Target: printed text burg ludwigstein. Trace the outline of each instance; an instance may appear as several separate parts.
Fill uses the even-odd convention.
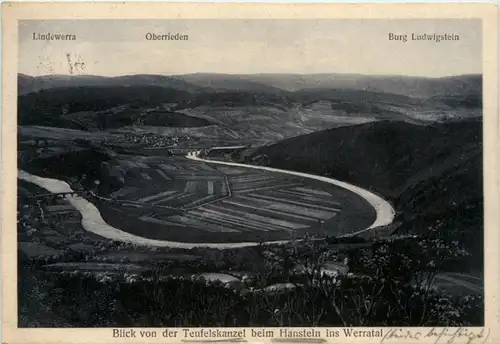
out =
[[[413,33],[409,36],[406,34],[401,34],[389,33],[388,36],[389,41],[400,41],[405,43],[409,40],[414,41],[433,41],[437,43],[444,41],[459,41],[461,37],[457,34],[452,34],[448,33],[444,34],[440,34],[432,33],[433,34],[425,33]]]

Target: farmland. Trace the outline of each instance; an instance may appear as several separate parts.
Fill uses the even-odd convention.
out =
[[[95,190],[97,197],[94,201],[105,221],[114,226],[132,234],[152,239],[200,243],[289,240],[307,234],[320,236],[345,234],[368,227],[375,220],[375,212],[364,199],[342,188],[302,178],[275,173],[223,166],[214,166],[176,156],[125,156],[117,154],[113,159],[101,162],[99,169],[100,183]],[[49,158],[38,166],[48,165],[53,159]],[[96,175],[95,171],[89,171],[89,175]]]

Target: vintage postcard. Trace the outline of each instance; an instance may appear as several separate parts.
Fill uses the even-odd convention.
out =
[[[479,344],[500,342],[499,264],[497,7],[483,4],[357,5],[102,3],[8,3],[3,5],[2,203],[2,341],[7,344],[40,343],[297,342]]]

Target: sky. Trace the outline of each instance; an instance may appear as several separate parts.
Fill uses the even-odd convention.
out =
[[[458,19],[390,20],[385,19],[363,20],[354,19],[232,20],[221,19],[199,20],[172,20],[53,20],[49,21],[27,20],[19,22],[18,72],[34,76],[53,74],[79,74],[113,76],[136,74],[151,74],[170,75],[196,73],[250,74],[263,73],[350,73],[374,75],[405,75],[431,77],[482,73],[481,45],[481,22],[477,20]],[[457,41],[411,41],[411,34],[455,34],[461,38]],[[145,38],[147,33],[165,34],[176,33],[188,35],[188,41],[152,41]],[[33,35],[49,33],[69,34],[77,36],[75,41],[56,41],[34,40]],[[407,43],[389,39],[389,33],[409,35]]]

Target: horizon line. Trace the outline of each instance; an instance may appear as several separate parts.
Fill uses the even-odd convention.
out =
[[[197,72],[177,74],[155,74],[145,73],[125,74],[110,76],[112,75],[86,74],[52,74],[32,75],[25,73],[17,72],[18,76],[22,75],[34,78],[49,77],[68,77],[72,78],[83,77],[91,77],[116,78],[130,76],[151,76],[174,77],[180,77],[190,75],[208,75],[231,76],[271,76],[269,75],[283,76],[288,75],[293,76],[337,75],[354,76],[367,77],[402,77],[411,78],[434,79],[438,79],[454,77],[475,76],[483,76],[483,72],[475,73],[453,74],[449,75],[437,76],[407,75],[409,74],[372,74],[332,72],[303,73],[297,72],[292,72],[288,73],[284,72],[249,73],[228,73],[206,72]]]

